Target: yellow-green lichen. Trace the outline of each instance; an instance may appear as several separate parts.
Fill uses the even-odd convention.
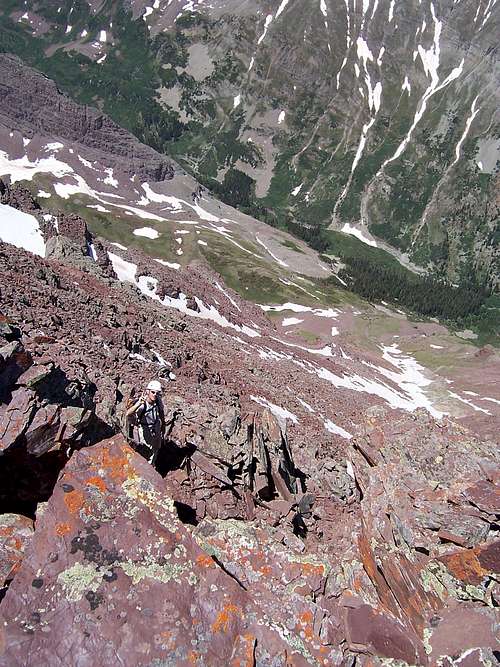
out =
[[[163,583],[167,583],[173,580],[180,583],[180,578],[188,568],[188,565],[183,565],[167,562],[161,564],[152,560],[148,559],[141,563],[126,561],[119,564],[122,569],[131,579],[134,585],[146,578],[154,579]]]
[[[423,637],[422,639],[425,651],[429,656],[432,652],[432,645],[430,644],[430,640],[432,636],[433,632],[432,629],[428,628],[424,628],[423,633]]]
[[[67,600],[74,602],[81,600],[85,592],[90,591],[97,591],[102,581],[102,574],[95,564],[89,564],[75,563],[72,567],[60,573],[57,578],[64,591]]]
[[[122,487],[127,497],[139,503],[147,508],[164,528],[170,532],[175,533],[179,524],[173,499],[158,492],[151,483],[146,480],[137,478],[127,480],[123,483]]]

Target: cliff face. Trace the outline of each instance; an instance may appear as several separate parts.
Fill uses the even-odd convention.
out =
[[[175,169],[179,174],[183,172],[175,162],[136,140],[131,134],[116,124],[106,115],[91,107],[78,104],[66,96],[61,94],[55,83],[34,69],[27,68],[19,58],[10,55],[0,54],[0,88],[2,96],[2,107],[0,111],[0,123],[11,126],[14,121],[16,129],[29,138],[36,134],[55,137],[79,144],[100,156],[105,155],[110,167],[118,166],[130,176],[136,175],[143,180],[160,181],[173,179]]]
[[[167,268],[135,250],[123,250],[91,236],[82,220],[61,216],[55,233],[63,247],[74,249],[45,259],[0,243],[1,320],[0,325],[0,501],[9,514],[0,521],[0,554],[7,591],[0,605],[0,662],[7,665],[105,663],[111,665],[195,664],[306,665],[384,664],[387,659],[418,665],[489,664],[499,646],[495,633],[498,562],[498,469],[495,444],[482,442],[449,419],[434,420],[427,412],[389,408],[408,387],[408,377],[398,389],[394,372],[379,379],[372,358],[346,346],[342,351],[309,349],[283,341],[262,312],[219,284],[220,278],[203,266],[186,272]],[[123,416],[128,397],[154,376],[163,383],[167,438],[156,472],[131,446]],[[45,215],[21,188],[3,188],[4,201],[22,202],[29,215]],[[85,252],[88,244],[106,250],[115,274],[93,253]],[[29,519],[14,516],[17,511],[36,518],[34,535]],[[54,224],[43,233],[48,248]],[[332,398],[331,382],[340,382]]]

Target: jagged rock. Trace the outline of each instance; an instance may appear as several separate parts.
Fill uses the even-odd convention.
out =
[[[2,514],[0,517],[0,597],[2,588],[7,582],[13,579],[20,566],[27,547],[30,543],[34,532],[33,521],[27,517],[21,515],[11,514]]]
[[[298,627],[286,631],[262,612],[242,586],[217,565],[213,558],[199,547],[177,517],[172,501],[165,495],[159,475],[118,437],[76,453],[66,467],[38,524],[30,550],[6,595],[1,608],[0,659],[12,666],[32,667],[36,664],[67,665],[68,661],[92,664],[127,665],[153,664],[166,659],[174,664],[189,664],[190,659],[205,665],[230,664],[246,644],[271,658],[274,665],[285,667],[289,658],[297,667],[307,665],[313,619],[311,615],[304,616]]]
[[[343,637],[340,607],[331,601],[324,600],[322,596],[331,571],[328,562],[313,555],[301,555],[300,550],[285,546],[279,541],[280,533],[262,523],[252,524],[243,521],[206,519],[197,526],[194,535],[195,539],[205,551],[213,554],[216,559],[253,597],[265,617],[273,619],[274,624],[300,636],[311,657],[310,664],[340,664],[343,656],[338,646]]]

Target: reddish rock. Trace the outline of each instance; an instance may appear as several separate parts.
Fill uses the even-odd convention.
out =
[[[32,538],[34,529],[32,520],[25,516],[13,514],[4,514],[0,516],[0,592],[5,583],[13,579],[21,564],[26,549]]]
[[[74,454],[57,484],[45,511],[39,520],[31,548],[1,605],[0,663],[13,666],[33,667],[40,664],[63,665],[70,663],[145,666],[166,660],[175,665],[187,665],[191,662],[207,665],[229,664],[232,657],[245,655],[244,647],[249,645],[272,657],[274,665],[286,666],[288,657],[296,666],[310,664],[301,653],[307,653],[300,638],[292,631],[281,631],[271,618],[263,616],[247,592],[195,543],[190,534],[178,520],[172,501],[164,494],[160,476],[118,437]]]

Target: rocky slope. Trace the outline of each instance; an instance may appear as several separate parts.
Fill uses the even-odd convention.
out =
[[[498,287],[498,103],[499,77],[497,40],[500,6],[495,0],[461,1],[336,0],[215,2],[145,1],[101,3],[61,1],[56,11],[35,0],[8,3],[3,14],[3,50],[13,51],[48,72],[78,99],[99,101],[112,116],[154,146],[175,157],[224,198],[275,222],[330,226],[392,250],[399,258],[435,271],[454,282],[471,280]]]
[[[2,210],[21,228],[38,223],[36,242],[47,258],[0,243],[1,322],[0,327],[0,499],[6,515],[0,521],[1,574],[8,587],[0,605],[0,665],[7,665],[192,665],[353,665],[357,664],[488,665],[498,656],[499,492],[498,445],[481,440],[446,417],[438,420],[416,407],[425,400],[390,360],[346,346],[308,347],[284,338],[258,307],[244,301],[204,264],[183,271],[156,262],[137,249],[127,249],[93,237],[80,217],[43,210],[24,188],[3,185]],[[123,414],[128,396],[153,376],[163,382],[168,424],[167,442],[156,472],[127,442]]]

